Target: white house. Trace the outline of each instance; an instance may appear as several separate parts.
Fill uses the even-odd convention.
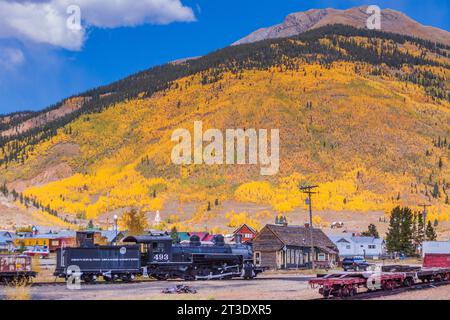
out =
[[[10,251],[13,247],[13,241],[15,236],[12,232],[6,231],[1,231],[0,229],[0,252],[6,252]]]
[[[422,253],[424,257],[425,255],[426,254],[450,254],[450,241],[424,241],[422,245]]]
[[[383,239],[372,237],[357,236],[341,235],[331,235],[329,237],[337,247],[339,251],[339,255],[341,258],[357,256],[362,256],[366,258],[374,259],[378,259],[385,254],[385,242]]]

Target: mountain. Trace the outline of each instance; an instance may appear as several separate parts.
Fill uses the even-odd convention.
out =
[[[330,8],[324,9],[312,9],[305,12],[300,12],[289,14],[281,24],[265,28],[260,29],[241,39],[234,43],[234,45],[254,42],[269,39],[294,36],[315,28],[319,28],[326,25],[341,24],[349,25],[358,28],[366,28],[366,21],[369,16],[366,12],[368,6],[362,6],[344,10],[339,10]],[[390,9],[383,9],[381,19],[381,31],[401,34],[450,45],[450,32],[433,27],[422,25],[400,12]]]
[[[0,137],[0,192],[8,191],[8,200],[25,210],[36,209],[68,221],[75,219],[107,219],[111,213],[119,214],[134,206],[150,213],[160,209],[167,228],[175,226],[180,230],[193,225],[214,227],[216,219],[222,219],[222,224],[231,226],[243,221],[253,223],[276,213],[288,214],[304,207],[304,196],[298,189],[299,184],[318,183],[320,192],[315,196],[314,208],[319,211],[384,212],[397,205],[414,205],[430,201],[429,218],[444,221],[449,219],[448,195],[450,186],[450,46],[403,35],[356,28],[342,24],[312,29],[296,36],[228,47],[195,59],[155,67],[106,86],[93,89],[47,109],[47,113],[70,102],[81,102],[74,111],[26,131]],[[172,134],[178,127],[192,131],[196,120],[203,120],[203,129],[216,128],[224,132],[229,128],[280,129],[280,173],[274,176],[262,177],[258,165],[176,165],[171,162]],[[221,212],[233,200],[232,212]],[[36,114],[18,114],[19,118],[36,117]],[[2,117],[4,126],[10,121]]]

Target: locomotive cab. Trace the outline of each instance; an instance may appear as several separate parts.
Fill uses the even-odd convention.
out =
[[[172,238],[167,236],[158,236],[144,235],[142,236],[130,236],[123,239],[123,242],[130,242],[140,244],[141,248],[141,254],[143,265],[151,263],[166,263],[172,261]]]

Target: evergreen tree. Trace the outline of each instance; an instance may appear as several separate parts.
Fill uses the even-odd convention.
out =
[[[370,224],[367,231],[362,232],[362,235],[365,236],[379,238],[379,234],[375,225],[374,224]]]
[[[415,238],[414,240],[416,247],[421,246],[424,240],[425,236],[424,231],[425,233],[425,225],[422,212],[417,215],[417,228]]]
[[[408,207],[402,208],[398,206],[392,210],[390,219],[390,223],[387,235],[386,236],[386,247],[389,252],[400,252],[406,255],[410,255],[414,254],[415,249],[414,251],[413,216],[412,212]]]
[[[414,254],[413,237],[413,215],[411,209],[406,207],[402,209],[402,213],[400,229],[400,242],[401,252],[408,256]]]
[[[170,236],[171,236],[173,243],[179,243],[180,241],[178,232],[176,227],[174,226],[171,230]]]
[[[400,247],[400,231],[402,211],[400,207],[398,206],[392,210],[390,217],[390,219],[388,231],[386,235],[386,247],[389,252],[399,252],[401,248]]]
[[[435,230],[432,225],[431,222],[432,221],[428,221],[425,234],[427,242],[428,241],[435,241],[437,237]]]
[[[433,198],[439,198],[440,196],[439,186],[437,182],[434,185],[432,194]]]

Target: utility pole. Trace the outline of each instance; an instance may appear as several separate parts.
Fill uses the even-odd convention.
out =
[[[423,217],[424,227],[424,231],[426,230],[427,220],[426,222],[427,214],[427,207],[429,207],[432,205],[428,204],[419,204],[419,206],[423,207],[423,214],[422,212]]]
[[[299,188],[301,192],[307,194],[308,196],[309,213],[310,219],[310,224],[309,228],[310,234],[311,254],[311,260],[312,268],[314,271],[315,267],[315,261],[314,263],[315,253],[313,239],[313,231],[312,210],[312,194],[316,194],[319,192],[312,191],[317,188],[319,187],[316,185],[310,185],[308,186],[300,186]]]

